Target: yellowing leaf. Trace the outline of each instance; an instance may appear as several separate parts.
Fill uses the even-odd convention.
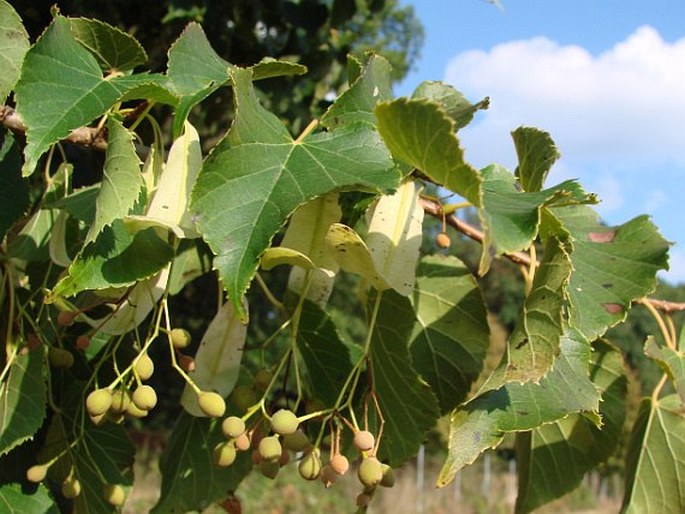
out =
[[[198,387],[204,391],[214,391],[225,397],[231,392],[237,380],[247,332],[247,327],[241,321],[230,302],[226,302],[216,314],[205,333],[195,356],[195,370],[189,374]],[[196,394],[190,386],[186,385],[181,399],[181,403],[185,410],[195,416],[206,416],[199,408]],[[247,303],[243,298],[243,309],[247,313]]]
[[[299,251],[283,247],[268,248],[261,257],[261,267],[265,270],[270,270],[275,267],[281,265],[286,265],[297,266],[304,269],[314,269],[315,267],[314,263],[305,255]]]
[[[369,233],[366,242],[377,271],[390,286],[404,296],[409,296],[413,291],[415,280],[415,271],[422,239],[422,224],[424,212],[419,202],[419,192],[413,181],[407,181],[392,195],[381,196],[369,215]]]

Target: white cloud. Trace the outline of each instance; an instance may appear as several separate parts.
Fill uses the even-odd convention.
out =
[[[609,160],[616,156],[633,159],[636,163],[672,163],[685,167],[685,37],[673,43],[665,42],[654,28],[644,26],[606,52],[594,56],[580,46],[562,46],[545,37],[499,44],[489,51],[468,51],[455,56],[447,66],[445,80],[474,100],[484,96],[491,96],[491,107],[473,127],[464,131],[464,142],[475,143],[471,157],[478,164],[499,160],[514,161],[509,132],[520,125],[534,125],[549,131],[564,155],[572,155],[576,162],[601,158]],[[480,148],[488,150],[489,159],[480,154]]]

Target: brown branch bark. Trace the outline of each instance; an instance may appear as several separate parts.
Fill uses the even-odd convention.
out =
[[[458,219],[455,215],[445,216],[446,223],[471,239],[482,244],[484,239],[484,233],[465,221]],[[685,311],[685,303],[651,298],[646,298],[642,301],[648,302],[657,309],[666,313]],[[436,202],[426,198],[421,198],[421,204],[425,212],[441,220],[443,216],[442,207]],[[530,256],[527,253],[521,252],[503,254],[505,257],[518,264],[529,266],[531,262]]]

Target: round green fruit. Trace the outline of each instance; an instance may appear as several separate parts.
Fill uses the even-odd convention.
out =
[[[221,427],[223,434],[228,438],[235,439],[245,432],[246,428],[244,421],[240,418],[236,416],[230,416],[223,420]]]
[[[147,353],[142,353],[138,359],[134,367],[134,371],[142,381],[148,380],[152,375],[154,371],[154,364],[152,360]]]
[[[86,408],[90,416],[96,417],[104,414],[109,410],[112,403],[112,394],[108,389],[105,388],[92,391],[86,398]]]
[[[295,432],[288,434],[284,435],[282,439],[282,443],[284,447],[291,451],[295,452],[299,452],[307,450],[311,445],[311,444],[307,436],[304,432],[300,430],[296,430]]]
[[[155,407],[157,403],[157,395],[154,389],[148,385],[141,385],[132,393],[132,400],[136,407],[144,411],[148,411]]]
[[[256,391],[251,386],[241,385],[234,389],[231,395],[231,400],[241,413],[246,411],[259,400]]]
[[[173,328],[169,333],[169,337],[171,341],[173,346],[178,349],[183,349],[189,346],[192,340],[190,333],[186,330],[181,328]]]
[[[74,358],[72,354],[67,350],[61,348],[55,347],[51,347],[48,353],[48,359],[51,366],[57,368],[70,368],[74,362]]]
[[[260,391],[265,392],[270,384],[273,378],[273,372],[267,369],[260,369],[254,376],[254,382],[255,388]]]
[[[394,486],[396,478],[394,470],[386,463],[381,464],[382,470],[382,478],[380,482],[381,486],[390,488]]]
[[[322,463],[317,451],[311,451],[302,458],[298,467],[298,472],[302,478],[309,481],[316,480],[320,475],[322,468]]]
[[[102,494],[105,501],[114,506],[120,506],[124,504],[125,498],[125,492],[123,488],[118,484],[104,484],[102,490]]]
[[[111,402],[110,411],[116,414],[121,414],[126,412],[131,401],[131,398],[128,392],[121,389],[117,389],[112,394],[112,398]]]
[[[270,479],[275,479],[280,469],[280,464],[276,461],[272,461],[262,460],[258,465],[260,473],[264,476]]]
[[[271,421],[271,425],[273,432],[282,435],[292,434],[292,433],[296,432],[299,426],[299,421],[296,415],[291,410],[282,409],[273,414]]]
[[[215,447],[213,451],[213,457],[215,465],[222,467],[227,467],[231,465],[235,461],[237,453],[234,444],[231,442],[222,442]]]
[[[61,489],[63,496],[69,499],[73,499],[79,496],[81,492],[81,485],[79,480],[72,477],[65,479],[62,485]]]
[[[381,463],[374,457],[367,457],[369,458],[363,459],[358,469],[358,477],[363,486],[371,488],[377,486],[381,481],[383,477],[383,471]]]
[[[258,450],[263,460],[272,461],[277,461],[281,457],[282,451],[282,447],[277,436],[269,436],[263,438],[259,443]]]
[[[207,391],[203,391],[198,396],[198,403],[200,408],[207,416],[215,418],[223,416],[226,409],[226,405],[222,396],[215,392]]]

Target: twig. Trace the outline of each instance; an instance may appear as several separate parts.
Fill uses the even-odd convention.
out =
[[[484,233],[477,228],[453,215],[445,217],[447,224],[454,228],[471,239],[482,244],[484,239]],[[656,309],[666,313],[685,311],[685,302],[674,302],[660,299],[648,298],[643,298],[634,302],[637,303],[648,303]],[[420,201],[425,212],[437,218],[442,220],[443,216],[442,209],[438,203],[426,198],[421,198]],[[516,252],[514,253],[505,253],[504,256],[513,262],[521,265],[530,266],[532,261],[530,255],[522,252]]]

